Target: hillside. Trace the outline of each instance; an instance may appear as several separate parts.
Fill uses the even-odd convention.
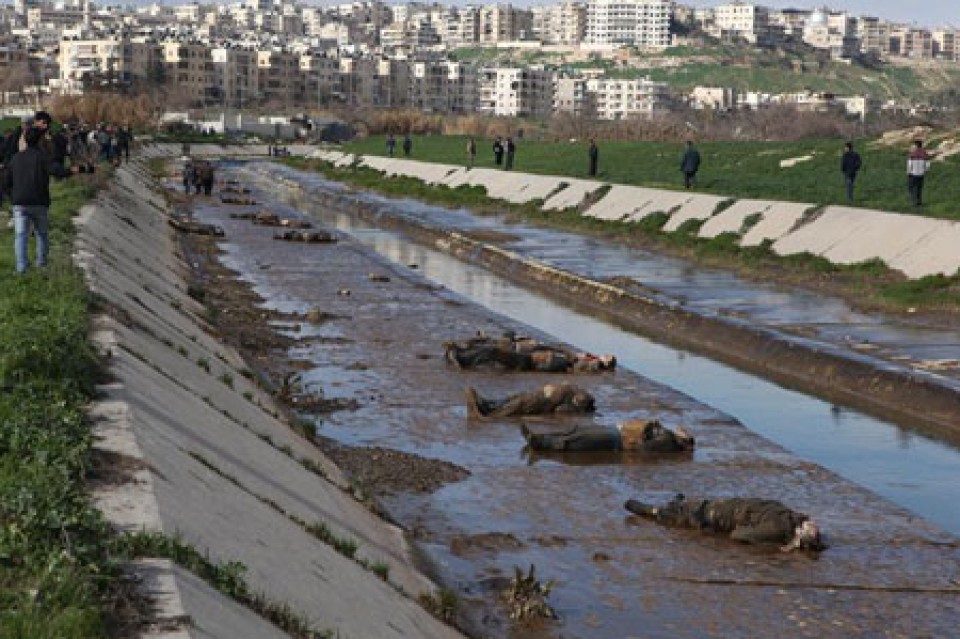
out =
[[[832,61],[821,53],[802,46],[786,50],[770,50],[730,44],[699,48],[675,47],[658,54],[644,54],[635,52],[626,59],[613,61],[579,54],[546,52],[542,50],[457,49],[452,54],[455,59],[490,64],[546,64],[569,70],[589,68],[604,70],[608,76],[621,78],[644,77],[669,83],[675,89],[686,92],[697,86],[721,86],[771,93],[796,92],[808,90],[846,95],[867,95],[882,100],[930,101],[960,84],[960,64],[940,61],[897,61],[874,67]]]

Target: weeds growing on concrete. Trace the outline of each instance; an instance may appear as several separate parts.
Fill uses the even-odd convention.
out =
[[[205,554],[178,538],[155,532],[139,532],[121,537],[117,543],[117,552],[129,559],[147,557],[168,559],[197,575],[225,595],[248,607],[292,636],[301,639],[327,639],[335,636],[332,630],[316,630],[306,617],[294,611],[286,604],[271,600],[261,593],[253,592],[245,578],[246,568],[241,562],[233,561],[218,563]]]
[[[457,594],[453,591],[443,588],[431,593],[421,593],[418,598],[418,602],[429,612],[437,618],[446,623],[452,624],[455,618],[459,604],[459,600]]]

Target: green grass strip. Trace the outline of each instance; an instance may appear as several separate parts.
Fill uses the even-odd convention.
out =
[[[12,231],[4,219],[0,224],[0,387],[0,556],[0,636],[36,639],[88,639],[110,635],[112,599],[119,570],[109,551],[111,533],[99,513],[91,506],[83,484],[91,459],[92,434],[83,409],[92,398],[98,364],[87,340],[90,300],[81,275],[70,261],[73,233],[71,217],[93,194],[93,186],[79,177],[52,185],[50,266],[21,276],[15,275]]]

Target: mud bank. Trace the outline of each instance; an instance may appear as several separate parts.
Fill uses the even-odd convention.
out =
[[[326,341],[304,342],[290,356],[313,362],[303,378],[335,399],[357,402],[355,409],[326,414],[318,424],[321,434],[349,444],[387,447],[443,459],[467,468],[471,475],[434,493],[386,495],[381,502],[438,565],[444,581],[464,599],[491,611],[476,621],[483,632],[496,637],[765,637],[773,627],[801,636],[840,637],[855,635],[902,636],[951,632],[956,611],[955,538],[830,472],[793,456],[715,410],[630,372],[576,378],[601,402],[597,422],[610,425],[629,417],[657,416],[669,425],[685,424],[695,432],[701,445],[693,459],[652,461],[624,456],[531,455],[525,452],[516,421],[470,422],[463,407],[463,387],[469,383],[491,397],[569,377],[450,371],[443,363],[440,342],[482,330],[495,333],[509,329],[548,338],[435,286],[407,264],[390,264],[347,236],[335,244],[290,246],[273,240],[271,231],[231,217],[221,205],[198,206],[200,219],[225,227],[225,262],[244,276],[272,308],[321,307],[329,318],[317,335]],[[627,519],[621,505],[628,496],[659,500],[678,490],[691,494],[753,494],[778,498],[817,517],[831,537],[832,548],[816,559],[732,545],[722,540],[644,524]],[[543,578],[557,580],[551,601],[561,616],[561,624],[516,631],[497,612],[496,591],[515,566],[532,564]],[[352,216],[355,206],[330,200],[322,206]]]
[[[644,293],[641,285],[627,282],[620,285],[600,282],[544,264],[471,237],[409,216],[391,215],[388,209],[359,203],[348,194],[320,194],[327,201],[350,208],[352,214],[372,224],[396,230],[469,263],[480,265],[519,285],[529,287],[656,340],[697,352],[789,387],[865,411],[953,443],[960,441],[960,381],[855,353],[842,347],[758,326],[737,318],[691,310],[674,301]]]
[[[602,194],[583,209],[583,215],[603,220],[630,223],[658,213],[669,215],[664,231],[676,231],[686,222],[697,221],[702,223],[696,233],[700,238],[712,238],[725,233],[734,234],[742,246],[755,246],[769,241],[775,253],[785,256],[806,253],[820,256],[836,264],[854,264],[876,259],[911,278],[937,274],[953,275],[960,267],[960,255],[955,249],[960,239],[960,222],[842,206],[819,207],[813,204],[729,198],[714,195],[604,183],[597,181],[456,166],[404,159],[373,156],[356,156],[333,150],[316,150],[308,155],[342,167],[355,163],[381,172],[387,176],[405,176],[421,180],[425,183],[456,188],[462,185],[483,186],[490,197],[518,204],[540,201],[543,210],[548,211],[579,206],[594,195]]]
[[[240,355],[221,341],[188,283],[189,268],[178,254],[167,203],[142,163],[135,162],[118,169],[113,183],[82,213],[75,255],[103,312],[95,318],[94,344],[108,356],[114,381],[99,388],[102,399],[90,408],[99,448],[132,469],[121,481],[94,489],[94,500],[111,523],[124,532],[149,531],[175,536],[217,562],[238,562],[254,592],[306,619],[316,631],[343,637],[460,637],[460,633],[436,620],[412,598],[434,591],[435,585],[414,567],[413,551],[400,529],[381,520],[353,497],[342,473],[320,451],[277,418],[281,411],[270,395],[257,385]],[[259,639],[286,635],[264,619],[218,594],[213,588],[169,562],[145,559],[130,569],[139,575],[157,607],[153,636]],[[353,547],[351,554],[338,551],[336,545]]]

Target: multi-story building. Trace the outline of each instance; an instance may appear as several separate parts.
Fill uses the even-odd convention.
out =
[[[475,111],[477,99],[477,76],[473,66],[455,62],[436,60],[432,61],[415,61],[410,64],[410,75],[409,94],[407,104],[411,107],[430,113],[465,113]]]
[[[854,56],[860,50],[859,41],[856,35],[856,22],[846,13],[831,14],[819,10],[813,12],[806,24],[803,35],[803,41],[814,48],[828,51],[833,59],[847,59]]]
[[[889,54],[889,25],[876,17],[868,16],[861,16],[856,19],[856,34],[859,41],[859,50],[861,54],[883,57]]]
[[[481,7],[479,14],[480,21],[479,28],[479,41],[485,43],[510,42],[532,38],[532,14],[530,10],[514,7],[509,4],[505,5],[488,5]]]
[[[663,48],[669,46],[670,41],[669,26],[672,13],[672,0],[589,0],[587,7],[587,20],[585,42],[589,44],[609,47],[621,45],[632,45],[640,47]]]
[[[595,117],[606,120],[619,120],[652,115],[657,111],[668,109],[671,99],[668,84],[661,82],[654,82],[644,78],[627,80],[621,79],[596,78],[587,81],[586,89],[592,96],[593,107]]]
[[[559,4],[535,7],[531,10],[532,24],[532,36],[548,44],[578,45],[583,41],[586,31],[586,4],[579,2],[563,2]]]
[[[933,55],[938,58],[947,60],[956,61],[960,56],[960,38],[958,38],[958,30],[951,28],[943,28],[933,31],[932,35]]]
[[[441,38],[446,46],[453,47],[470,46],[480,41],[481,15],[480,7],[469,5],[465,7],[452,7],[446,14],[441,28]]]
[[[190,104],[203,104],[221,99],[215,81],[214,64],[212,58],[212,52],[209,46],[200,42],[169,41],[161,43],[164,66],[164,76],[167,85],[176,91],[176,98]]]
[[[300,73],[302,78],[300,100],[301,104],[316,104],[318,108],[328,106],[332,101],[335,93],[339,88],[339,62],[337,58],[318,52],[300,53]]]
[[[577,116],[591,116],[595,110],[595,106],[592,100],[592,94],[587,91],[587,79],[582,77],[563,77],[557,79],[554,96],[554,111],[558,113],[567,113]]]
[[[891,54],[918,59],[930,59],[933,55],[933,40],[932,33],[926,29],[910,27],[900,27],[893,30],[890,36],[890,50]]]
[[[733,2],[715,7],[714,12],[714,23],[716,34],[720,37],[733,35],[754,43],[764,39],[769,31],[770,23],[769,11],[766,7],[740,2]]]
[[[546,117],[552,113],[555,76],[554,72],[536,68],[503,68],[485,68],[480,71],[478,81],[478,111],[492,115],[516,117]]]

